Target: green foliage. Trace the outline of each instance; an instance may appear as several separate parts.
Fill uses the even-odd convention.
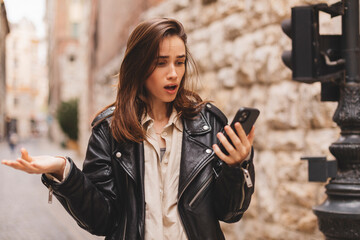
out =
[[[76,99],[71,99],[73,100],[66,101],[61,102],[61,103],[57,110],[57,119],[63,132],[71,139],[76,141],[78,138],[78,100]]]

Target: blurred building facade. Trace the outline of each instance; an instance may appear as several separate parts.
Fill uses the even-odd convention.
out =
[[[138,23],[141,14],[147,9],[161,2],[161,0],[136,0],[132,1],[124,0],[111,0],[105,1],[93,0],[89,1],[81,0],[47,0],[46,15],[48,26],[48,40],[49,44],[48,53],[49,77],[49,111],[52,121],[50,132],[51,138],[58,142],[64,141],[65,137],[61,132],[56,119],[56,110],[61,102],[74,98],[79,99],[79,150],[83,155],[91,130],[90,125],[97,112],[114,101],[116,93],[116,77],[120,64],[125,44],[131,28]]]
[[[44,49],[45,42],[37,37],[34,26],[31,22],[26,19],[22,19],[19,23],[11,25],[12,30],[6,40],[7,47],[6,50],[6,92],[6,111],[7,117],[11,119],[16,124],[15,128],[20,139],[26,139],[38,133],[37,123],[45,120],[48,91],[46,72],[46,67],[45,56],[41,56],[39,49]]]
[[[90,9],[90,2],[81,0],[71,1],[67,0],[63,1],[49,0],[46,3],[46,14],[45,18],[47,23],[48,51],[48,55],[47,59],[49,68],[48,76],[49,80],[49,120],[50,125],[49,134],[51,138],[57,142],[64,141],[65,137],[61,131],[58,123],[56,119],[56,112],[58,107],[61,102],[73,99],[80,99],[86,88],[87,70],[87,63],[85,47],[87,43],[83,43],[86,29],[87,23],[86,18]]]
[[[5,137],[5,126],[6,106],[5,102],[6,98],[6,36],[9,34],[10,30],[5,7],[3,0],[1,0],[0,3],[0,141],[4,139]]]
[[[257,107],[262,112],[256,126],[255,152],[256,188],[252,203],[241,222],[234,224],[222,224],[227,239],[233,240],[252,239],[300,240],[305,239],[313,240],[323,238],[317,227],[317,219],[310,208],[325,197],[322,184],[307,183],[307,165],[299,160],[302,155],[326,155],[331,158],[328,148],[332,141],[336,141],[339,131],[331,119],[336,107],[333,103],[320,103],[320,86],[299,84],[291,81],[291,73],[281,62],[282,50],[291,48],[291,42],[281,29],[281,21],[290,17],[291,7],[298,5],[319,3],[324,1],[316,0],[298,0],[294,1],[278,0],[143,0],[71,1],[67,0],[58,6],[49,20],[55,29],[57,21],[70,21],[66,14],[60,14],[65,4],[80,2],[83,10],[81,20],[81,32],[76,50],[83,53],[84,69],[83,78],[73,80],[85,83],[79,92],[80,106],[80,148],[83,156],[91,130],[90,122],[98,111],[115,100],[117,79],[114,75],[118,73],[128,35],[141,20],[157,17],[171,17],[180,20],[187,30],[189,48],[198,64],[200,72],[200,81],[196,89],[204,99],[211,100],[231,119],[239,106]],[[55,39],[59,30],[50,30],[50,41],[55,46],[49,49],[51,73],[59,88],[49,93],[61,99],[60,91],[64,91],[63,82],[60,77],[60,73],[68,70],[53,64],[62,58],[56,51],[60,41]],[[325,21],[322,27],[330,29],[335,27]],[[58,2],[60,0],[48,0],[49,6]]]

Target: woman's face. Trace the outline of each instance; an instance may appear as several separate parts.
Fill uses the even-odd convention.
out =
[[[174,101],[178,91],[180,84],[185,72],[185,66],[186,54],[185,45],[182,39],[177,36],[170,36],[165,38],[160,42],[159,49],[159,54],[158,58],[153,62],[156,64],[155,69],[145,82],[145,86],[147,90],[149,103],[153,108]]]

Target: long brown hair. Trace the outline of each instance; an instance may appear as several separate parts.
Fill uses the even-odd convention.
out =
[[[174,101],[169,104],[169,109],[175,108],[182,118],[193,118],[201,109],[201,107],[204,103],[198,94],[191,90],[184,88],[188,85],[189,71],[190,67],[197,76],[197,70],[196,65],[189,52],[187,46],[187,36],[181,23],[177,20],[165,18],[159,19],[154,19],[142,22],[132,32],[128,40],[124,58],[120,67],[119,78],[116,101],[111,105],[115,106],[114,116],[111,125],[111,130],[114,137],[119,142],[128,140],[136,142],[140,142],[145,139],[146,134],[140,122],[140,118],[149,110],[147,104],[147,95],[145,87],[145,81],[151,74],[155,70],[156,64],[154,64],[159,53],[159,47],[160,43],[165,37],[175,35],[182,39],[185,45],[186,52],[185,69],[185,73],[179,87],[177,95]]]

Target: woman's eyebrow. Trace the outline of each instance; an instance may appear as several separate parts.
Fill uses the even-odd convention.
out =
[[[159,56],[156,58],[161,59],[165,59],[170,57],[168,56]],[[187,56],[184,54],[182,55],[176,56],[176,58],[184,58]]]

